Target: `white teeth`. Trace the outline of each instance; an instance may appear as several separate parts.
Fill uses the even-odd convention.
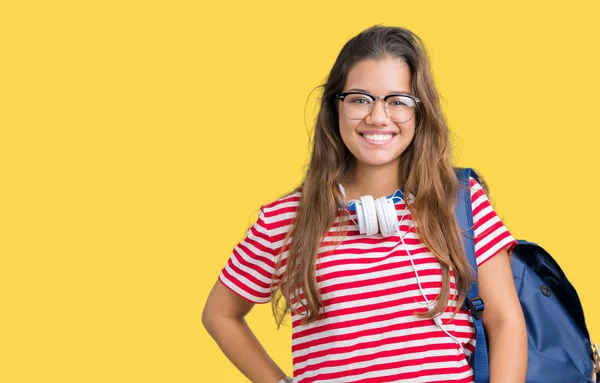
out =
[[[370,135],[364,134],[364,137],[372,141],[386,141],[392,138],[393,135],[391,134],[384,134],[386,135],[378,134]]]

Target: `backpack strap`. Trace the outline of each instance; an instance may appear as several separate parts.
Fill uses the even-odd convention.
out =
[[[468,261],[472,269],[476,282],[478,277],[475,250],[471,194],[470,177],[475,178],[479,183],[479,178],[472,168],[456,169],[455,170],[459,183],[459,192],[455,215],[460,228],[463,234],[463,243]],[[471,312],[476,331],[476,346],[474,355],[471,355],[469,362],[475,373],[475,383],[489,382],[489,364],[487,344],[485,333],[481,317],[484,307],[483,301],[478,295],[478,284],[475,282],[469,284],[465,308]]]

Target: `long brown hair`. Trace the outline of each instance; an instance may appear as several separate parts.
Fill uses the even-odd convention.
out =
[[[338,185],[349,179],[355,168],[355,159],[342,140],[339,129],[339,121],[335,93],[343,90],[349,70],[358,62],[367,59],[398,58],[407,63],[410,69],[414,94],[422,101],[416,112],[416,126],[413,140],[399,158],[400,164],[398,177],[406,195],[411,194],[415,197],[410,210],[421,239],[440,263],[442,272],[442,289],[432,311],[416,314],[428,318],[445,311],[450,295],[450,267],[453,271],[458,285],[458,304],[452,316],[464,302],[468,281],[472,279],[470,267],[465,256],[460,230],[454,216],[459,186],[451,161],[449,130],[440,106],[439,96],[431,73],[428,54],[422,40],[412,32],[402,27],[374,25],[352,38],[343,46],[324,84],[319,86],[323,90],[315,126],[311,159],[303,182],[293,191],[302,191],[294,219],[283,243],[275,270],[282,266],[283,254],[287,251],[286,269],[272,292],[272,309],[279,329],[288,312],[299,313],[297,302],[302,308],[303,315],[302,324],[309,324],[321,318],[322,301],[317,284],[315,266],[322,241],[340,214],[348,218],[348,213],[344,208],[344,198]],[[487,194],[487,186],[482,179],[482,185]],[[285,301],[282,308],[280,304],[281,297]]]

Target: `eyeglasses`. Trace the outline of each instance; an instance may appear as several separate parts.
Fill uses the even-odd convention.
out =
[[[350,91],[352,92],[336,93],[336,98],[342,100],[344,113],[348,118],[361,120],[368,116],[372,111],[376,100],[381,99],[384,101],[384,110],[387,116],[394,122],[405,122],[409,120],[413,117],[417,104],[422,101],[415,96],[404,94],[392,94],[385,96],[374,96],[370,94],[356,91]]]

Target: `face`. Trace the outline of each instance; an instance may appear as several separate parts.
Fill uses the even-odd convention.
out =
[[[399,157],[409,145],[414,136],[416,115],[407,121],[399,123],[390,120],[385,113],[383,101],[377,100],[370,115],[361,120],[350,119],[344,114],[342,100],[337,101],[341,137],[347,147],[357,160],[357,166],[367,165],[372,166],[383,166],[397,163]],[[411,77],[409,66],[401,59],[390,57],[378,60],[369,59],[358,62],[349,71],[343,92],[361,89],[375,96],[383,96],[395,92],[412,94]],[[377,137],[381,140],[373,140]]]

